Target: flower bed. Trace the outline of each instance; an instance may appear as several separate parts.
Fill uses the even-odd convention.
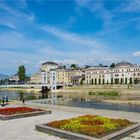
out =
[[[10,115],[18,114],[32,112],[41,111],[43,111],[39,109],[35,109],[27,107],[13,107],[9,108],[1,108],[0,111],[1,116],[2,115],[7,115],[5,116]]]
[[[125,119],[117,119],[102,117],[98,116],[87,115],[83,116],[82,116],[74,118],[64,120],[56,121],[51,122],[46,124],[46,125],[50,127],[59,129],[64,130],[71,132],[82,134],[98,138],[100,138],[104,136],[114,132],[122,129],[127,127],[128,126],[135,124]]]
[[[8,108],[0,108],[0,119],[5,120],[19,118],[33,116],[44,114],[49,114],[52,112],[48,110],[49,111],[45,111],[43,110],[37,109],[26,107],[10,107]]]

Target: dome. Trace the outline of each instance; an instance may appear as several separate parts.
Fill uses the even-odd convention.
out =
[[[116,67],[120,67],[129,66],[130,67],[134,65],[130,63],[125,61],[123,61],[118,63],[114,66]]]

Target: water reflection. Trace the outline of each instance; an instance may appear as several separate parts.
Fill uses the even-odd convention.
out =
[[[111,110],[117,110],[133,112],[139,112],[140,114],[140,107],[139,105],[135,105],[127,104],[126,105],[122,104],[115,104],[100,102],[104,99],[124,99],[122,100],[129,99],[134,99],[139,100],[140,98],[140,96],[136,97],[137,96],[130,97],[132,96],[123,96],[113,97],[95,96],[91,96],[85,93],[51,93],[51,92],[47,94],[48,93],[42,93],[44,94],[38,93],[33,93],[15,92],[10,92],[2,91],[4,92],[0,92],[0,97],[8,96],[9,100],[10,99],[22,100],[23,98],[26,100],[33,100],[32,102],[36,103],[47,104],[59,105],[70,106],[86,108],[104,109]]]
[[[41,94],[43,93],[28,93],[21,91],[16,91],[18,92],[14,91],[0,91],[0,98],[7,96],[9,99],[14,100],[20,100],[20,102],[23,98],[27,100],[32,100],[41,99],[48,98],[48,94],[46,93]]]

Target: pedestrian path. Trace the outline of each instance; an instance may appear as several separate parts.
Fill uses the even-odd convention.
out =
[[[0,119],[0,133],[2,134],[0,138],[0,140],[40,140],[62,140],[61,138],[47,134],[39,132],[35,130],[35,125],[40,124],[46,123],[51,121],[65,119],[74,117],[87,114],[89,110],[87,108],[87,112],[85,114],[84,111],[80,112],[76,112],[76,108],[73,112],[72,109],[71,111],[72,107],[68,112],[65,107],[65,111],[62,110],[52,109],[52,114],[48,114],[44,115],[30,117],[17,119],[10,120],[6,121],[1,121]],[[135,114],[139,116],[133,116],[134,114],[132,113],[131,112],[129,116],[128,114],[130,113],[122,114],[122,112],[116,111],[118,112],[113,112],[114,114],[113,113],[112,115],[112,111],[105,111],[101,112],[100,110],[92,110],[93,115],[94,114],[103,115],[111,117],[117,117],[119,116],[125,118],[132,118],[132,120],[136,121],[140,121],[139,119],[140,119],[139,114]],[[136,132],[120,140],[139,140],[140,138],[140,130]],[[11,104],[6,107],[14,107],[16,106],[12,104]],[[20,105],[15,105],[17,106],[19,106]]]

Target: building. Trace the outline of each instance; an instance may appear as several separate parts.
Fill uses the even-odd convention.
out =
[[[88,84],[127,84],[136,83],[134,84],[140,83],[140,65],[136,65],[123,61],[121,62],[116,64],[114,68],[106,67],[90,67],[86,69],[85,70],[85,83]]]
[[[71,79],[73,85],[82,85],[85,78],[84,75],[80,75],[82,76],[73,76]]]
[[[41,67],[40,68],[41,71],[45,71],[48,72],[52,69],[57,69],[58,68],[58,64],[54,62],[48,61],[49,62],[42,63]]]
[[[33,84],[41,84],[42,79],[41,78],[41,73],[39,72],[40,73],[33,74],[31,77],[30,83]]]
[[[57,82],[60,84],[68,84],[69,82],[68,77],[67,70],[63,68],[61,69],[62,68],[58,68],[57,71]]]
[[[58,64],[54,62],[46,62],[42,64],[40,69],[41,73],[41,83],[46,84],[50,84],[51,85],[51,89],[55,90],[56,88],[57,78],[56,69],[58,68]]]
[[[84,73],[82,69],[80,68],[75,69],[71,68],[65,68],[67,69],[62,68],[64,69],[57,69],[56,73],[57,71],[57,79],[58,83],[65,84],[73,84],[73,80],[72,77],[77,76],[82,76]]]
[[[18,74],[16,74],[14,75],[9,77],[10,82],[11,81],[18,82],[20,80]]]

